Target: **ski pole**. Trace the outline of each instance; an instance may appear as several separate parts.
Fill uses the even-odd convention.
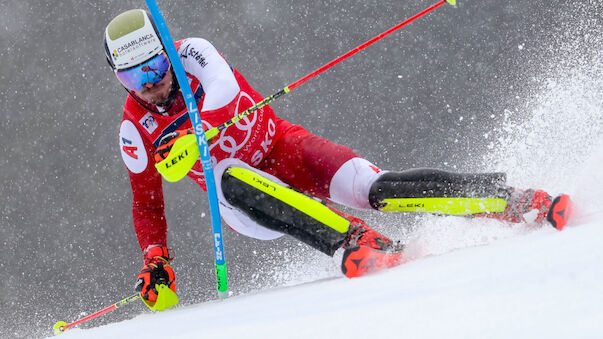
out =
[[[215,180],[206,137],[198,109],[184,69],[165,21],[155,0],[145,0],[156,25],[167,52],[169,59],[172,64],[176,77],[182,91],[190,119],[194,129],[201,158],[202,167],[204,172],[209,203],[214,245],[215,267],[218,294],[220,298],[226,298],[228,295],[228,286],[226,262],[224,254],[221,222],[216,187]]]
[[[53,329],[55,335],[59,335],[72,327],[92,319],[107,313],[116,309],[126,304],[136,300],[140,298],[140,296],[137,292],[137,294],[130,296],[96,312],[71,323],[67,323],[63,321],[59,321],[54,325]]]
[[[337,64],[362,50],[388,35],[398,30],[409,23],[426,14],[446,3],[452,5],[456,5],[456,0],[442,0],[385,31],[353,49],[331,61],[282,89],[276,93],[264,99],[255,105],[240,113],[236,116],[222,124],[205,131],[205,135],[208,141],[217,136],[223,130],[234,124],[255,111],[291,91],[297,87]]]

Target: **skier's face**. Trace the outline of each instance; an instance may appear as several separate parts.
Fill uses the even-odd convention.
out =
[[[134,90],[135,94],[139,97],[146,101],[155,105],[161,105],[165,103],[168,99],[169,94],[172,86],[173,77],[171,72],[167,72],[161,81],[157,83],[145,83],[140,90]]]

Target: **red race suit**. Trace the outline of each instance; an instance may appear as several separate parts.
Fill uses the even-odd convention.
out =
[[[313,135],[300,126],[292,124],[277,117],[270,106],[266,105],[220,133],[209,146],[213,165],[226,158],[236,158],[253,167],[273,175],[297,189],[323,199],[328,199],[330,180],[343,163],[358,156],[350,149]],[[153,153],[162,137],[176,130],[190,128],[191,123],[180,91],[170,107],[164,108],[147,103],[131,92],[125,103],[119,138],[121,153],[129,173],[133,196],[133,223],[142,251],[152,245],[166,245],[167,227],[164,211],[162,179],[154,166]],[[206,130],[220,125],[264,98],[252,88],[238,71],[230,66],[210,42],[197,38],[189,38],[177,42],[176,46],[200,111],[203,125]],[[199,160],[187,175],[205,190],[205,181],[201,163]]]

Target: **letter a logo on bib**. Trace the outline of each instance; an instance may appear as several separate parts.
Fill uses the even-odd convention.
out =
[[[133,123],[128,120],[124,120],[121,125],[120,130],[120,146],[122,158],[128,169],[134,173],[142,173],[146,168],[148,163],[148,159],[142,139],[139,132]]]
[[[122,151],[129,155],[131,157],[135,159],[138,159],[138,154],[137,156],[136,152],[138,149],[137,147],[129,146],[123,146],[122,149]],[[122,141],[126,142],[130,141],[125,139]]]

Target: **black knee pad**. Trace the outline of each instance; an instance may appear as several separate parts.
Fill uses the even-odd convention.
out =
[[[340,247],[344,240],[348,230],[350,222],[334,212],[317,200],[279,184],[245,168],[231,167],[222,174],[221,187],[226,201],[259,224],[270,229],[287,234],[331,256]]]
[[[400,205],[398,211],[407,211],[430,212],[446,214],[472,214],[486,212],[498,212],[502,207],[503,211],[510,193],[509,188],[505,185],[506,179],[505,173],[455,173],[434,169],[415,169],[402,172],[389,172],[382,175],[371,187],[369,194],[369,201],[372,207],[382,211],[391,201],[396,200]],[[467,211],[452,212],[433,210],[427,207],[425,203],[445,206],[445,204],[462,206],[477,205],[485,205],[482,209],[469,206]]]

